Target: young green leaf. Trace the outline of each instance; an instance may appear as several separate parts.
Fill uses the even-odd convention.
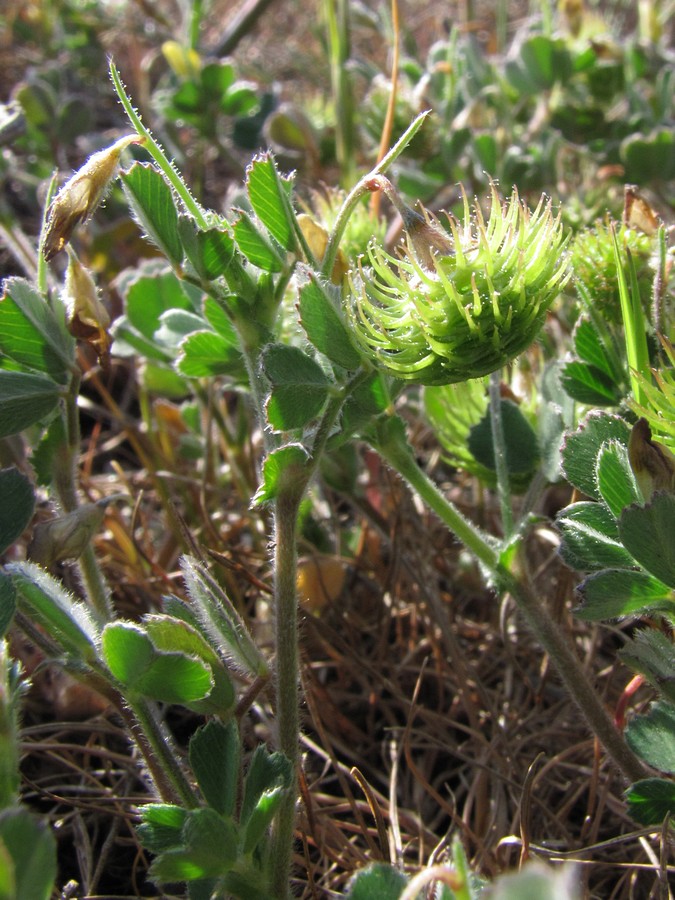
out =
[[[51,484],[54,472],[54,461],[55,455],[61,452],[67,443],[66,426],[62,416],[56,416],[48,425],[41,438],[34,447],[30,460],[31,464],[36,476],[37,483],[44,486]]]
[[[627,447],[630,433],[629,425],[620,417],[601,412],[593,411],[586,417],[575,431],[567,434],[563,443],[562,454],[562,464],[563,472],[568,481],[582,493],[597,500],[601,499],[596,479],[596,460],[602,445],[614,439]]]
[[[309,457],[306,449],[300,443],[291,443],[279,448],[268,455],[263,464],[262,471],[262,481],[252,500],[252,506],[272,501],[287,487],[302,483],[304,479],[304,472],[308,463]]]
[[[286,431],[304,426],[319,414],[327,398],[330,382],[319,365],[310,357],[303,353],[299,348],[280,344],[271,344],[265,350],[263,356],[263,368],[272,385],[272,389],[266,405],[266,409],[269,422],[276,431]]]
[[[267,272],[274,273],[281,272],[284,267],[284,259],[271,241],[262,234],[248,215],[242,211],[233,226],[234,235],[241,253],[255,266]]]
[[[641,566],[670,587],[675,589],[675,548],[673,538],[675,534],[675,496],[665,492],[657,492],[645,507],[637,505],[624,509],[619,522],[619,531],[623,544]]]
[[[264,746],[259,745],[254,752],[246,775],[240,817],[241,828],[247,829],[255,815],[254,831],[259,840],[274,814],[276,807],[267,803],[268,798],[288,789],[292,780],[291,766],[289,761],[280,751],[270,754]],[[246,851],[252,852],[254,844]],[[261,817],[266,820],[263,826],[261,822]],[[250,839],[253,843],[253,834]]]
[[[524,487],[537,466],[540,458],[536,434],[518,406],[510,400],[502,399],[501,410],[508,470],[517,485]],[[476,461],[489,470],[495,471],[494,449],[490,417],[487,412],[478,424],[471,428],[468,437],[468,448]]]
[[[58,406],[63,390],[57,383],[43,376],[8,370],[0,370],[0,438],[16,434],[46,418]]]
[[[164,852],[152,862],[150,874],[153,879],[160,882],[190,881],[223,875],[233,866],[237,859],[238,837],[237,829],[233,822],[220,816],[214,810],[207,807],[188,811],[181,834],[181,846]]]
[[[160,314],[159,327],[155,334],[155,339],[167,348],[170,352],[175,353],[181,342],[189,335],[204,328],[205,322],[201,316],[191,311],[182,309],[170,309]]]
[[[234,811],[239,780],[241,745],[237,724],[231,721],[226,725],[213,719],[195,732],[189,742],[189,760],[201,792],[207,804],[223,816],[231,816]]]
[[[143,336],[153,342],[160,325],[161,315],[170,310],[181,310],[194,311],[194,304],[183,284],[174,273],[165,267],[158,268],[153,266],[139,268],[137,277],[124,287],[126,312],[130,323]]]
[[[59,317],[50,307],[43,296],[37,292],[29,282],[21,278],[7,278],[4,283],[4,291],[0,301],[0,354],[5,356],[21,367],[43,374],[60,383],[66,382],[67,373],[74,367],[75,341],[67,331],[63,314]]]
[[[622,398],[623,392],[610,377],[596,367],[577,360],[573,360],[564,364],[561,373],[561,384],[570,397],[580,403],[597,406],[617,406]]]
[[[27,610],[31,618],[38,622],[54,640],[57,640],[66,651],[81,659],[92,660],[96,658],[96,647],[99,637],[100,629],[89,607],[77,600],[63,588],[62,584],[38,566],[31,562],[17,562],[6,565],[6,570],[11,576],[19,598],[19,607]]]
[[[229,340],[220,334],[207,330],[192,332],[182,343],[176,365],[178,372],[185,376],[194,378],[211,377],[218,375],[242,375],[242,357],[238,342],[234,340]]]
[[[102,635],[102,648],[105,661],[113,675],[129,689],[138,694],[143,694],[155,700],[168,703],[185,704],[202,699],[209,694],[214,684],[210,669],[200,660],[180,652],[164,652],[159,650],[141,627],[129,622],[116,622],[106,625]]]
[[[121,173],[121,181],[131,209],[145,233],[175,267],[180,266],[183,260],[184,253],[178,231],[178,216],[174,194],[161,173],[152,165],[137,162],[128,170]]]
[[[389,864],[381,863],[374,863],[359,872],[350,880],[346,896],[347,900],[397,900],[403,892],[408,882],[407,876]]]
[[[596,481],[600,495],[614,516],[618,517],[624,508],[633,503],[639,502],[642,498],[629,462],[627,446],[617,441],[611,441],[602,446],[598,454],[596,462]]]
[[[187,590],[204,635],[219,654],[245,672],[259,676],[265,676],[268,672],[267,664],[248,632],[239,614],[221,587],[202,564],[195,559],[186,555],[180,560]]]
[[[661,826],[666,818],[675,819],[675,781],[655,777],[641,780],[632,784],[626,792],[626,798],[630,814],[634,820],[643,825]]]
[[[628,639],[623,649],[619,651],[619,655],[623,662],[635,671],[641,674],[666,698],[672,703],[675,703],[675,682],[672,677],[675,670],[675,645],[670,637],[662,632],[652,628],[638,630],[633,638]]]
[[[332,362],[352,371],[358,368],[362,360],[361,355],[353,345],[349,336],[349,332],[339,312],[339,290],[323,284],[311,273],[309,279],[300,289],[299,298],[300,321],[308,338],[315,348]],[[330,297],[334,292],[336,296],[335,303]]]
[[[672,592],[667,585],[645,572],[626,570],[605,569],[589,576],[578,586],[578,591],[582,598],[582,605],[575,610],[576,615],[585,620],[596,621],[621,618],[650,613],[661,610],[672,611],[674,607]]]
[[[166,366],[148,361],[144,361],[139,367],[139,372],[144,390],[151,395],[179,401],[185,399],[191,392],[190,386],[179,374]]]
[[[372,423],[375,418],[391,407],[391,396],[384,376],[379,373],[373,373],[357,386],[348,398],[342,410],[342,432],[332,437],[331,443],[336,445],[344,441],[351,435],[359,432]]]
[[[199,659],[210,668],[213,681],[213,687],[209,694],[203,698],[185,704],[190,708],[205,715],[217,715],[224,719],[231,714],[235,701],[235,693],[229,674],[215,651],[197,629],[186,622],[168,615],[150,615],[143,618],[143,626],[156,648],[163,652],[178,652]]]
[[[294,250],[295,240],[290,203],[290,196],[292,188],[292,180],[279,176],[273,156],[267,154],[263,154],[254,159],[247,171],[247,190],[251,205],[257,216],[275,240],[286,250]]]
[[[158,854],[181,844],[181,832],[189,812],[180,806],[168,804],[156,804],[150,803],[141,808],[141,813],[142,822],[137,829],[138,836],[145,847],[153,853]]]
[[[626,169],[625,179],[638,184],[644,184],[656,179],[665,182],[672,179],[675,175],[675,138],[670,127],[656,128],[647,134],[641,133],[631,133],[622,141],[620,149],[621,159]]]
[[[203,306],[203,313],[204,317],[213,330],[221,336],[225,338],[229,344],[235,345],[237,342],[237,336],[233,325],[225,309],[211,297],[206,297]]]
[[[0,469],[0,496],[2,500],[0,507],[0,554],[4,552],[21,534],[32,518],[35,502],[34,493],[29,479],[16,468]]]
[[[575,326],[573,337],[575,350],[579,359],[598,370],[614,383],[623,373],[617,373],[612,366],[612,358],[595,326],[587,316],[582,316]]]
[[[554,39],[544,35],[535,35],[522,43],[517,56],[506,63],[506,74],[512,85],[523,95],[534,94],[549,90],[557,83],[565,81],[572,72],[572,60],[566,44],[561,38]]]
[[[560,365],[556,360],[546,365],[540,381],[540,388],[542,405],[537,423],[537,434],[542,456],[542,471],[549,482],[557,482],[561,476],[561,442],[565,430],[572,427],[574,420],[574,403],[562,387],[560,377]]]
[[[582,500],[562,510],[557,519],[557,524],[561,531],[563,540],[560,551],[563,559],[570,568],[583,572],[592,572],[607,568],[634,568],[635,561],[621,543],[616,520],[604,504]]]
[[[5,897],[20,900],[50,900],[57,874],[57,854],[56,841],[48,824],[21,807],[11,807],[0,812],[0,847],[4,849],[2,860],[7,878]]]
[[[225,227],[221,228],[216,227],[206,230],[199,229],[193,219],[183,216],[179,220],[178,226],[179,234],[187,256],[199,276],[207,280],[214,280],[228,273],[232,265],[237,263],[237,250],[234,240]]]
[[[245,826],[242,844],[242,851],[247,854],[253,854],[264,839],[283,800],[288,788],[280,785],[261,795]]]
[[[653,767],[667,774],[675,774],[675,705],[664,701],[659,701],[652,704],[647,714],[634,717],[629,723],[625,734],[627,742],[638,756]]]

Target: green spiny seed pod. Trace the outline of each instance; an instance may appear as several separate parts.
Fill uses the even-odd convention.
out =
[[[561,220],[553,215],[550,202],[543,198],[532,213],[514,190],[508,202],[502,204],[492,184],[490,214],[486,223],[478,204],[471,210],[465,194],[463,224],[448,215],[450,234],[425,210],[423,217],[411,211],[403,218],[409,237],[402,258],[395,259],[378,245],[372,245],[365,254],[369,264],[351,275],[352,300],[349,315],[355,340],[376,367],[397,378],[427,385],[447,384],[483,376],[503,366],[527,348],[537,336],[549,307],[570,277]]]
[[[594,227],[585,229],[576,235],[570,246],[570,256],[576,284],[585,291],[594,306],[609,322],[620,323],[622,318],[617,273],[617,267],[611,221],[597,222]],[[654,271],[650,264],[655,245],[655,238],[623,224],[617,227],[616,235],[625,274],[629,280],[627,257],[629,251],[635,264],[638,279],[639,293],[645,310],[649,309]]]

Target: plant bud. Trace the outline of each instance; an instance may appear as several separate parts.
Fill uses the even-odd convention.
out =
[[[352,302],[349,312],[354,338],[374,366],[397,378],[427,385],[450,384],[486,375],[508,363],[535,340],[549,307],[571,276],[560,217],[553,217],[551,204],[543,198],[532,213],[514,192],[503,206],[492,184],[490,213],[487,223],[477,205],[472,212],[465,195],[463,224],[449,216],[450,235],[427,210],[422,216],[412,211],[403,218],[409,238],[401,259],[395,259],[380,246],[373,243],[365,254],[370,266],[351,273]]]
[[[328,242],[328,234],[325,228],[315,222],[311,216],[303,213],[297,216],[297,221],[309,248],[316,259],[320,263],[324,257]],[[331,283],[341,285],[348,268],[347,261],[343,252],[339,249],[331,274]]]
[[[661,490],[675,493],[675,456],[666,446],[651,440],[651,430],[645,418],[639,418],[633,427],[629,439],[628,450],[630,464],[641,492],[645,501],[649,501],[655,492]]]
[[[122,151],[132,144],[139,143],[143,140],[136,134],[123,137],[110,147],[93,154],[87,161],[63,186],[54,198],[48,212],[42,245],[42,253],[48,262],[65,247],[77,225],[89,218],[100,204],[108,186],[116,173]]]
[[[69,247],[69,261],[66,275],[63,300],[67,310],[69,330],[74,337],[89,344],[95,349],[100,363],[105,367],[109,358],[109,351],[112,340],[108,330],[111,323],[109,313],[100,298],[98,290],[91,274],[80,262]]]
[[[79,558],[102,523],[105,513],[106,502],[99,504],[86,504],[64,515],[36,525],[31,542],[27,550],[28,559],[46,568],[59,560]]]

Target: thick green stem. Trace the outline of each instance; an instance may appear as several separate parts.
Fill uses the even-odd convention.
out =
[[[276,706],[279,747],[291,764],[292,782],[276,819],[272,851],[272,892],[274,897],[284,900],[289,896],[289,879],[292,855],[297,788],[297,772],[299,763],[298,640],[296,575],[297,571],[297,518],[302,492],[293,491],[278,497],[275,510],[275,575],[276,641]]]
[[[437,487],[419,467],[405,436],[404,426],[400,419],[389,419],[379,428],[376,436],[370,435],[370,442],[380,454],[410,485],[477,559],[490,572],[495,572],[498,565],[498,554],[496,542],[460,513],[454,505],[443,496]]]
[[[645,778],[646,772],[638,757],[634,754],[613,722],[588,675],[582,666],[565,631],[561,629],[560,624],[553,620],[546,607],[534,594],[526,582],[518,580],[503,568],[499,566],[498,577],[502,590],[511,594],[517,606],[541,645],[553,661],[559,675],[569,693],[576,702],[592,731],[627,779],[632,782]]]
[[[6,642],[3,638],[0,642],[0,811],[12,806],[18,801],[20,780],[19,772],[18,721],[18,702],[20,694],[20,683],[16,675],[15,665],[11,659]]]
[[[333,100],[336,111],[336,149],[342,183],[348,185],[353,183],[355,170],[354,147],[353,101],[348,68],[347,64],[350,52],[349,27],[349,12],[346,0],[323,0],[327,26]]]
[[[357,183],[347,196],[336,218],[328,243],[321,266],[322,274],[327,277],[333,270],[340,242],[349,218],[357,205],[365,195],[375,190],[379,190],[382,186],[377,180],[391,165],[405,149],[422,125],[430,111],[425,111],[417,117],[396,143],[374,168]]]
[[[487,571],[499,590],[512,595],[520,611],[543,648],[549,654],[563,682],[585,717],[588,725],[625,776],[633,782],[646,776],[643,766],[627,745],[598,696],[594,686],[581,665],[568,638],[532,591],[525,575],[518,577],[500,562],[498,550],[491,538],[463,516],[419,467],[405,436],[404,427],[400,420],[391,420],[382,426],[371,440],[372,445],[395,470],[404,478],[423,500],[460,539]]]
[[[192,215],[199,226],[204,229],[208,227],[208,223],[202,210],[178,172],[169,161],[162,148],[143,124],[139,115],[126,92],[115,64],[111,60],[110,67],[110,74],[115,89],[127,115],[131,123],[137,132],[144,140],[144,145],[179,197],[188,213]]]
[[[164,734],[149,702],[142,698],[132,700],[122,694],[106,669],[100,663],[82,663],[63,653],[63,648],[34,623],[30,616],[18,610],[16,616],[16,624],[36,646],[40,648],[47,658],[60,660],[64,671],[103,696],[116,708],[124,720],[142,755],[162,801],[173,803],[181,803],[190,809],[199,804],[178,762],[175,751]]]
[[[142,753],[160,795],[165,802],[178,803],[189,809],[198,808],[199,802],[178,761],[175,750],[164,733],[151,704],[143,698],[137,697],[132,700],[126,697],[128,708],[122,704],[120,710]]]
[[[283,900],[289,896],[289,884],[294,834],[300,735],[299,722],[299,677],[297,583],[297,526],[300,503],[315,472],[334,424],[345,401],[353,391],[368,375],[367,371],[360,369],[343,389],[329,401],[317,429],[310,456],[299,478],[281,489],[275,503],[275,590],[274,594],[276,629],[276,706],[279,748],[290,761],[294,778],[276,820],[272,849],[272,877],[273,897]]]
[[[508,540],[511,536],[513,531],[513,517],[511,499],[510,481],[503,424],[501,401],[501,386],[500,371],[498,369],[489,376],[489,404],[495,467],[497,479],[497,487],[502,519],[503,537]]]
[[[66,436],[64,444],[55,456],[53,471],[55,489],[60,505],[66,513],[74,511],[80,506],[77,488],[77,464],[80,448],[80,429],[77,403],[80,381],[79,373],[72,377],[68,393],[65,399],[64,422]],[[109,591],[92,547],[88,544],[78,561],[78,565],[83,586],[91,605],[105,621],[111,620],[113,614]]]

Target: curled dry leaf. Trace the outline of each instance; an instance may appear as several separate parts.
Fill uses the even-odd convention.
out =
[[[112,341],[109,331],[111,321],[109,313],[102,301],[91,273],[82,265],[73,252],[69,248],[69,262],[66,275],[63,299],[68,313],[68,327],[70,332],[76,339],[86,342],[95,350],[100,364],[106,369],[109,359],[109,352]]]
[[[663,490],[671,492],[675,491],[675,457],[667,447],[651,439],[651,431],[646,419],[640,417],[633,427],[630,435],[628,448],[630,464],[644,498],[648,501],[656,491]]]

